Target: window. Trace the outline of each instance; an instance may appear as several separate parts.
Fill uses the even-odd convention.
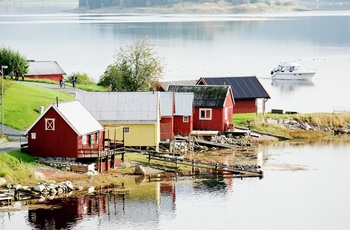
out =
[[[87,144],[87,137],[88,136],[84,135],[82,137],[82,144]]]
[[[224,111],[225,121],[229,120],[228,119],[228,109],[226,106]]]
[[[55,119],[53,118],[45,118],[45,131],[54,131],[55,129]]]
[[[123,127],[123,130],[125,134],[130,133],[130,128],[128,127]]]
[[[183,116],[183,122],[187,122],[185,123],[189,122],[189,117],[187,116]]]
[[[36,139],[36,133],[31,133],[31,139]]]
[[[90,136],[90,144],[92,147],[95,143],[95,136],[96,135],[92,134]]]
[[[199,109],[199,119],[202,120],[211,120],[212,118],[212,109]]]

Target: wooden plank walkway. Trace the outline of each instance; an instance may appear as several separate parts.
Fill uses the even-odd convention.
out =
[[[173,171],[177,172],[180,165],[187,166],[191,167],[191,170],[194,174],[196,171],[196,169],[208,169],[210,173],[215,174],[231,174],[238,175],[242,177],[263,177],[263,173],[259,166],[253,165],[233,165],[214,162],[204,162],[191,160],[187,160],[180,157],[174,156],[169,156],[171,155],[166,156],[159,154],[152,153],[148,153],[148,162],[150,165],[152,160],[155,161],[167,163],[170,163],[170,165],[162,165],[158,163],[152,163],[157,167],[162,166],[166,168],[169,167],[169,171]]]
[[[200,140],[195,140],[194,142],[200,145],[200,144],[202,145],[215,147],[222,148],[228,148],[233,149],[241,146],[237,145],[233,145],[227,144],[215,143],[210,141]],[[177,140],[180,140],[189,141],[189,138],[187,137],[176,137]]]

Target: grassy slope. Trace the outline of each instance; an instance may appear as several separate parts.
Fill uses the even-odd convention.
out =
[[[57,95],[60,101],[64,101],[74,99],[74,97],[68,94],[57,91],[36,86],[32,85],[24,84],[20,82],[12,82],[12,83],[7,90],[6,88],[4,100],[5,101],[4,106],[5,115],[4,123],[9,126],[20,130],[24,130],[32,124],[39,116],[39,110],[40,106],[44,106],[45,109],[51,104],[56,102],[56,97]]]

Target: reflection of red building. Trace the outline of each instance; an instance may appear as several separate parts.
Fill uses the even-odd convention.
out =
[[[37,209],[33,210],[29,209],[28,213],[28,217],[29,221],[34,228],[35,229],[68,229],[83,217],[83,215],[94,215],[104,213],[106,213],[106,196],[82,196],[77,198],[76,197],[60,198],[50,200],[46,200],[45,203],[40,203],[43,205],[51,206],[55,208],[49,209],[45,208],[41,209]]]

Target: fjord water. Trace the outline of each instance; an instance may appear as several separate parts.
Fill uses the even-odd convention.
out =
[[[262,146],[255,150],[264,173],[264,178],[246,178],[218,177],[195,179],[180,177],[171,181],[150,181],[146,178],[137,181],[133,187],[127,187],[128,192],[123,195],[116,193],[107,193],[100,195],[89,195],[78,197],[64,197],[54,200],[47,199],[40,202],[35,202],[36,208],[29,206],[23,206],[24,210],[0,212],[0,229],[131,229],[135,230],[142,229],[206,229],[297,229],[301,230],[320,229],[348,229],[350,225],[350,201],[348,197],[350,191],[348,163],[350,159],[350,146],[347,140],[339,142],[300,144],[302,143],[282,143],[266,146]],[[235,151],[227,157],[234,157]]]
[[[350,11],[314,11],[310,12],[243,15],[184,15],[76,14],[62,12],[58,9],[70,9],[61,5],[52,8],[1,3],[0,8],[0,41],[2,46],[9,46],[26,55],[27,59],[57,61],[68,74],[72,72],[86,72],[97,80],[107,66],[111,64],[116,50],[136,39],[145,38],[150,41],[165,60],[167,71],[163,80],[185,80],[208,76],[257,75],[271,97],[267,104],[267,111],[274,107],[301,112],[331,112],[335,109],[348,109],[350,96],[348,67],[350,60]],[[348,163],[350,159],[350,143],[346,140],[337,142],[319,142],[306,144],[294,143],[279,143],[254,149],[264,173],[264,178],[234,178],[189,179],[179,178],[175,181],[159,182],[138,181],[126,195],[85,196],[76,198],[62,198],[55,200],[35,201],[37,205],[46,202],[45,206],[34,208],[16,203],[17,210],[0,209],[0,229],[219,229],[350,229],[350,201],[347,196],[350,192]],[[269,77],[270,70],[275,67],[281,59],[296,60],[308,68],[317,68],[317,73],[312,81],[299,82],[289,81],[272,81]]]
[[[112,14],[76,14],[59,11],[75,7],[72,3],[52,8],[41,6],[43,14],[39,12],[40,7],[28,7],[2,3],[0,7],[1,45],[10,47],[17,50],[31,60],[44,61],[57,61],[68,75],[74,72],[87,73],[97,81],[109,64],[113,64],[116,51],[138,39],[147,39],[164,60],[166,71],[162,79],[170,81],[198,79],[202,77],[256,75],[272,98],[266,103],[266,111],[276,108],[299,112],[332,112],[336,110],[348,110],[350,93],[348,86],[350,82],[348,67],[350,63],[350,32],[349,27],[350,11],[317,11],[289,13],[206,15]],[[270,72],[282,60],[296,60],[305,68],[318,69],[313,81],[271,81]]]

